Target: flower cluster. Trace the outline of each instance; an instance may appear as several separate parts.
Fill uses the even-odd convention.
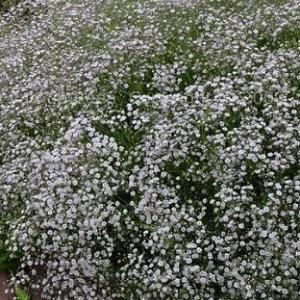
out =
[[[21,252],[21,263],[11,282],[42,289],[44,299],[196,299],[300,299],[300,168],[300,4],[298,0],[225,1],[201,0],[85,0],[77,1],[55,0],[25,0],[2,15],[0,22],[0,235],[12,257]]]

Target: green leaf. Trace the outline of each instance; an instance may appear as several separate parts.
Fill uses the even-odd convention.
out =
[[[30,296],[29,293],[18,287],[16,287],[15,290],[15,294],[18,300],[30,300]]]
[[[5,262],[9,259],[9,255],[7,251],[4,249],[0,249],[0,267],[1,265],[1,264]]]
[[[10,259],[12,260],[3,261],[5,262],[0,262],[0,270],[8,270],[13,271],[13,272],[17,270],[19,264],[19,260],[17,259]]]
[[[20,260],[21,254],[17,253],[15,253],[13,257],[10,257],[10,252],[4,248],[0,248],[0,270],[7,270],[15,272],[18,267],[20,262]]]
[[[19,259],[17,258],[11,258],[9,257],[9,253],[8,251],[4,249],[0,249],[0,270],[8,270],[15,271],[17,268],[19,264]]]

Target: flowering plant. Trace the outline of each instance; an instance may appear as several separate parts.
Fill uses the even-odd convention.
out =
[[[270,1],[124,0],[77,1],[55,0],[25,0],[0,16],[0,234],[6,251],[12,257],[21,257],[18,270],[10,280],[19,286],[31,283],[32,287],[41,289],[46,299],[299,299],[300,215],[300,173],[299,169],[300,95],[300,1]],[[45,273],[41,279],[40,270]]]

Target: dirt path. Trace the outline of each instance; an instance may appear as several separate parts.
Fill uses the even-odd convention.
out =
[[[13,298],[9,288],[8,281],[9,277],[6,271],[0,271],[0,300],[13,300]],[[30,298],[30,300],[42,300],[42,298],[40,294],[40,291],[37,291],[33,292]]]
[[[6,272],[2,271],[0,271],[0,299],[3,300],[11,300],[13,299],[9,289],[8,280],[8,274]],[[6,290],[8,290],[8,293],[6,293]]]

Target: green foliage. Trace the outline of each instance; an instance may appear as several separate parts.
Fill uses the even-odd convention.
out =
[[[5,12],[10,8],[15,5],[21,2],[21,0],[1,0],[0,3],[0,13]]]
[[[257,43],[257,47],[261,49],[262,48],[266,48],[271,50],[275,50],[279,49],[283,47],[290,48],[295,48],[299,47],[300,35],[300,28],[296,27],[291,27],[293,28],[289,28],[285,29],[278,33],[276,37],[272,37],[271,35],[265,35],[258,39]]]
[[[15,257],[15,256],[12,258],[9,252],[4,248],[0,248],[0,270],[15,271],[17,270],[19,263],[19,257]]]
[[[15,290],[15,294],[17,298],[17,300],[30,300],[30,296],[28,292],[23,289],[19,287],[16,287]]]

